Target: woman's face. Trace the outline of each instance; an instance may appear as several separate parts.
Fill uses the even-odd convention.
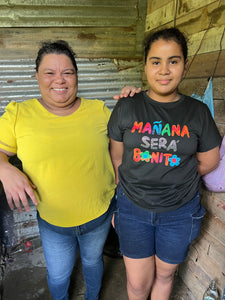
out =
[[[63,54],[45,54],[40,64],[36,77],[38,81],[39,86],[42,97],[42,99],[46,105],[54,110],[54,108],[65,108],[72,105],[76,98],[77,90],[78,86],[77,79],[77,75],[74,67],[71,60],[67,55]]]
[[[157,101],[164,102],[175,101],[179,99],[177,90],[178,86],[182,79],[187,67],[187,62],[185,62],[181,47],[179,44],[172,40],[166,40],[160,39],[152,43],[147,58],[145,67],[145,71],[150,88],[148,95],[153,99]]]

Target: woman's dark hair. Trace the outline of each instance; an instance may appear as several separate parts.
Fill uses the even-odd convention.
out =
[[[71,60],[74,67],[77,73],[78,70],[75,58],[76,55],[72,49],[66,41],[62,40],[57,40],[53,42],[49,41],[45,41],[41,42],[41,48],[39,49],[35,63],[36,63],[36,68],[35,66],[36,72],[38,72],[40,64],[44,56],[48,54],[64,54],[68,56]]]
[[[186,61],[188,53],[187,42],[185,37],[177,28],[171,27],[173,28],[164,29],[156,32],[147,36],[144,42],[145,56],[145,62],[146,62],[148,54],[153,43],[158,40],[161,39],[168,41],[168,40],[172,40],[174,41],[181,46],[182,52],[184,57],[184,61]]]

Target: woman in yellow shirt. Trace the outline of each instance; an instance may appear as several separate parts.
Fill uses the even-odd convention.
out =
[[[20,213],[23,205],[26,211],[29,211],[28,197],[37,207],[37,215],[42,243],[47,266],[49,288],[54,300],[67,300],[70,277],[75,261],[77,248],[79,247],[86,285],[85,299],[96,300],[100,291],[103,269],[103,260],[102,256],[103,248],[110,227],[114,204],[114,197],[115,183],[114,172],[109,153],[109,140],[107,134],[107,125],[110,115],[110,110],[105,106],[103,101],[95,100],[88,100],[77,97],[78,81],[75,54],[66,41],[44,42],[36,58],[36,74],[42,98],[29,100],[19,103],[13,102],[8,105],[4,114],[0,119],[0,176],[10,208],[14,209],[14,204]],[[7,158],[16,154],[23,163],[23,172],[11,165]]]

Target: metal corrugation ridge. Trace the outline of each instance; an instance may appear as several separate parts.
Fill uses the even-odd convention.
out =
[[[127,85],[142,86],[142,63],[138,61],[116,61],[112,59],[95,59],[91,60],[87,59],[81,59],[77,58],[78,72],[78,95],[90,99],[102,99],[111,110],[115,104],[115,100],[113,100],[113,96],[119,92],[123,86]],[[2,114],[6,105],[12,101],[23,101],[28,99],[41,97],[35,75],[35,69],[34,60],[29,59],[0,60],[0,114]]]
[[[0,1],[0,8],[1,12],[0,17],[0,21],[1,27],[61,27],[76,27],[87,27],[85,26],[102,27],[110,26],[119,27],[129,27],[136,23],[138,9],[141,10],[142,6],[135,0],[123,1],[125,0],[114,0],[100,1],[94,0],[84,1],[52,0],[54,1],[47,0],[41,1],[35,0],[29,1],[19,0],[13,0],[7,1]]]

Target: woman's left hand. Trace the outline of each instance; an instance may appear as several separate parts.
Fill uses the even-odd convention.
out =
[[[133,86],[125,86],[121,91],[120,95],[116,95],[113,97],[115,100],[119,100],[121,98],[131,96],[129,97],[133,97],[136,93],[140,93],[141,92],[141,88],[137,88]]]

